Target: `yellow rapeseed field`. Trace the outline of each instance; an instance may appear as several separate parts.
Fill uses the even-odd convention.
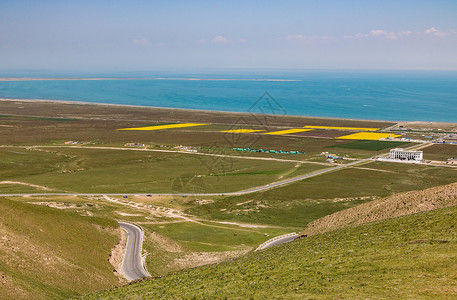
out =
[[[335,138],[338,139],[343,139],[362,140],[378,140],[382,138],[393,137],[398,137],[402,135],[391,134],[385,133],[364,132],[358,132],[360,133],[356,133],[339,137]]]
[[[207,125],[209,124],[197,123],[179,123],[175,124],[160,125],[141,127],[131,128],[127,128],[117,129],[120,130],[159,130],[163,129],[180,128],[190,127],[197,126]]]
[[[304,126],[304,128],[322,129],[327,129],[344,130],[349,130],[366,131],[376,131],[380,129],[381,128],[366,128],[348,127],[340,127],[322,126]]]
[[[314,129],[286,129],[288,130],[284,130],[272,132],[263,133],[265,134],[276,135],[282,135],[286,134],[302,132],[306,131],[310,131]]]
[[[232,130],[225,130],[220,132],[229,133],[248,133],[255,132],[264,131],[266,130],[262,130],[246,129],[236,129]]]

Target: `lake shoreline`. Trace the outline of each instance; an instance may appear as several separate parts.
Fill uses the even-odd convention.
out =
[[[212,113],[217,114],[235,114],[246,115],[259,114],[257,113],[244,112],[234,111],[223,111],[209,110],[199,109],[177,108],[150,106],[135,105],[92,102],[79,101],[59,100],[37,99],[20,99],[0,98],[0,101],[16,102],[18,101],[22,102],[37,103],[47,103],[66,104],[85,105],[100,106],[117,107],[136,108],[155,109],[175,111]],[[375,120],[365,119],[346,118],[328,117],[305,116],[297,115],[282,115],[264,114],[270,116],[276,116],[287,117],[319,119],[331,120],[352,121],[377,122],[393,123],[406,122],[406,121]],[[410,122],[439,123],[452,124],[448,122],[439,122],[419,121],[407,121]]]
[[[332,123],[335,122],[341,123],[350,122],[354,122],[373,123],[369,125],[377,126],[380,123],[391,124],[391,126],[399,123],[403,124],[437,126],[441,124],[445,127],[452,125],[457,126],[457,123],[449,122],[425,121],[405,121],[377,120],[363,119],[347,118],[327,117],[305,116],[298,115],[262,114],[246,112],[228,111],[205,110],[201,109],[173,108],[149,106],[122,104],[103,103],[93,102],[61,100],[37,99],[22,99],[0,98],[0,103],[21,103],[38,104],[63,105],[68,106],[68,105],[88,107],[123,109],[138,109],[158,113],[165,112],[171,115],[180,114],[198,114],[225,117],[231,117],[246,118],[258,115],[264,116],[267,118],[278,118],[286,120],[291,119],[299,119],[295,121],[307,122],[311,120],[315,122],[323,121]],[[292,125],[285,127],[299,127]],[[36,117],[40,117],[43,115],[36,115]],[[23,114],[13,114],[19,116]],[[0,115],[3,114],[0,110]],[[182,122],[178,120],[177,122]]]
[[[280,74],[224,74],[152,75],[148,77],[142,77],[137,74],[126,74],[125,78],[112,74],[91,77],[84,73],[79,76],[7,76],[0,77],[0,98],[60,101],[76,103],[112,104],[124,106],[183,109],[190,111],[201,111],[276,114],[319,118],[395,122],[410,121],[444,122],[457,123],[455,101],[457,77],[451,76],[436,76],[432,74],[414,74],[402,76],[398,74],[326,73],[313,74],[307,73],[291,75],[279,73]]]

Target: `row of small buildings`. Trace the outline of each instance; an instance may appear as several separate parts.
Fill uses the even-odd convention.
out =
[[[453,144],[457,144],[457,134],[448,134],[442,138],[435,141],[435,142],[440,143]]]

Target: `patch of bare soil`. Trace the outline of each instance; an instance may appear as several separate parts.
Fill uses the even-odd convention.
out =
[[[176,266],[180,268],[190,268],[204,265],[209,264],[217,263],[228,259],[240,256],[245,254],[251,250],[251,248],[247,249],[233,251],[217,252],[193,252],[185,255],[174,260],[171,265]]]
[[[420,191],[414,191],[402,193],[364,203],[355,207],[340,211],[309,223],[300,234],[309,236],[331,231],[341,228],[355,226],[366,223],[427,211],[457,205],[457,182],[452,184],[427,189]]]
[[[69,209],[78,207],[75,205],[77,204],[68,203],[50,202],[26,202],[29,204],[41,205],[59,209]]]
[[[173,260],[169,262],[168,266],[172,269],[182,269],[195,267],[219,262],[245,254],[251,250],[251,247],[246,247],[246,249],[238,250],[234,251],[216,252],[185,252],[185,250],[180,244],[173,240],[158,233],[152,232],[148,237],[151,241],[162,249],[170,253],[176,253],[178,256]]]
[[[7,274],[0,271],[0,299],[32,299],[32,295],[26,291],[16,284],[12,278]]]
[[[114,275],[119,279],[119,283],[123,284],[128,282],[122,275],[120,271],[122,267],[122,263],[125,251],[125,243],[126,245],[125,236],[119,227],[118,232],[119,237],[120,235],[120,239],[119,243],[114,246],[111,250],[109,261],[114,268],[113,271]]]
[[[216,221],[212,221],[212,222],[221,224],[234,225],[241,227],[252,228],[270,228],[273,226],[263,225],[254,224],[242,223],[234,222]]]
[[[184,250],[180,244],[171,239],[159,234],[155,232],[151,233],[150,238],[153,242],[157,244],[168,252],[176,253],[181,252],[185,251]]]
[[[235,205],[239,206],[255,201],[253,200],[249,200],[244,202],[238,203]]]
[[[137,217],[140,216],[144,216],[141,214],[134,214],[130,213],[118,212],[116,210],[116,213],[122,216],[133,216]]]
[[[28,204],[41,205],[59,209],[65,209],[86,208],[90,208],[95,207],[97,209],[98,205],[93,203],[79,204],[70,203],[66,202],[43,201],[39,202],[33,201],[31,202],[27,202]],[[79,211],[85,215],[91,216],[93,214],[92,213],[86,210]]]
[[[160,201],[167,201],[172,199],[173,198],[172,196],[162,195],[151,195],[147,196],[141,195],[137,195],[130,197],[130,198],[136,201],[144,203]]]
[[[53,189],[38,185],[23,182],[15,181],[0,181],[0,184],[15,184],[28,186],[43,190],[53,190]]]
[[[322,198],[320,199],[306,198],[307,201],[319,204],[325,202],[323,203],[330,202],[348,202],[362,200],[374,200],[378,198],[380,198],[376,196],[365,196],[361,197],[356,197],[336,198]]]
[[[110,202],[119,204],[139,210],[150,214],[149,218],[156,217],[162,217],[180,219],[192,222],[199,223],[178,209],[174,209],[170,208],[151,205],[147,205],[143,203],[138,203],[127,200],[123,200],[113,197],[109,197],[103,194],[103,199]]]
[[[202,205],[211,204],[215,202],[214,200],[208,199],[199,199],[201,200],[196,200],[195,202],[200,205]]]
[[[397,172],[388,170],[378,169],[363,167],[352,167],[355,169],[367,170],[371,171],[375,171],[389,173],[399,173]]]
[[[436,122],[414,121],[409,121],[407,122],[402,122],[398,123],[395,127],[400,127],[423,130],[438,129],[439,129],[447,131],[452,130],[457,130],[457,124],[455,123],[442,123]]]

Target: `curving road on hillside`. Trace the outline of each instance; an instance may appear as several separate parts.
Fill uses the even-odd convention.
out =
[[[143,232],[142,228],[136,225],[130,223],[122,222],[118,222],[121,228],[126,231],[127,235],[127,244],[121,268],[121,272],[124,277],[130,281],[145,277],[149,277],[150,275],[146,269],[144,265],[143,260],[141,256],[143,239]]]

